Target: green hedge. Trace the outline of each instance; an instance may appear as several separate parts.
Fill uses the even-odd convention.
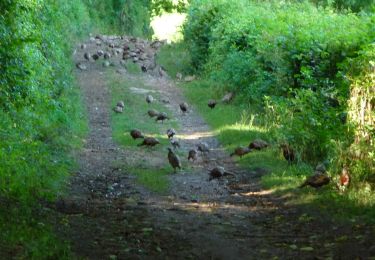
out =
[[[263,104],[266,110],[275,142],[288,142],[296,149],[299,159],[315,163],[337,155],[337,143],[346,148],[353,140],[354,129],[346,121],[348,99],[350,95],[350,84],[346,62],[357,57],[360,50],[375,39],[375,16],[371,13],[354,14],[347,12],[340,13],[328,8],[318,7],[310,3],[290,3],[282,1],[251,1],[217,0],[213,1],[193,0],[189,8],[187,21],[184,27],[185,41],[190,48],[192,63],[197,72],[212,78],[217,83],[217,87],[231,90],[246,98],[252,104]]]

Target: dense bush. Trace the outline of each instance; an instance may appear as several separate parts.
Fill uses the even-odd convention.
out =
[[[37,202],[41,199],[51,198],[61,191],[62,181],[72,169],[72,160],[68,157],[72,147],[78,144],[85,131],[85,124],[80,106],[79,92],[74,80],[74,65],[71,59],[72,46],[76,43],[78,38],[89,33],[91,29],[109,32],[133,33],[138,35],[149,34],[148,0],[130,1],[89,1],[47,0],[25,1],[16,0],[14,1],[0,1],[0,175],[0,259],[8,259],[16,254],[20,258],[33,258],[37,259],[62,257],[67,253],[66,248],[59,248],[60,244],[47,226],[40,206]]]
[[[315,163],[328,157],[335,158],[338,154],[337,143],[343,149],[353,142],[353,129],[347,119],[347,102],[350,96],[350,83],[347,62],[358,57],[358,52],[367,44],[374,40],[375,32],[374,15],[363,13],[358,15],[350,13],[338,13],[330,9],[315,6],[306,2],[300,3],[287,3],[283,1],[270,1],[266,2],[221,0],[212,1],[196,0],[191,3],[184,31],[185,41],[190,48],[193,65],[199,73],[207,74],[220,86],[232,90],[248,99],[253,104],[265,103],[274,139],[278,142],[287,142],[295,148],[300,159]]]

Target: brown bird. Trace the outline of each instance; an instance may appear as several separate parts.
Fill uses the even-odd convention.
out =
[[[138,144],[138,146],[147,146],[152,147],[158,144],[160,144],[159,140],[155,139],[157,138],[149,137],[145,137],[142,143]]]
[[[218,166],[209,171],[209,181],[216,178],[220,178],[224,176],[231,175],[235,177],[236,175],[233,173],[229,172],[224,169],[224,167]]]
[[[190,162],[190,158],[192,161],[196,161],[197,159],[198,154],[196,150],[194,149],[193,149],[189,151],[188,155],[188,159]]]
[[[234,152],[230,154],[231,157],[235,155],[239,156],[241,158],[243,158],[241,157],[251,152],[253,150],[247,147],[238,147],[236,148],[235,148]]]
[[[179,106],[182,112],[185,113],[188,111],[188,104],[185,102],[181,103],[180,102]]]
[[[342,170],[339,180],[339,187],[341,190],[345,190],[349,185],[350,183],[350,177],[349,173],[348,168],[344,167]]]
[[[200,142],[197,147],[198,149],[198,151],[202,152],[200,153],[205,153],[210,151],[209,146],[204,142]]]
[[[252,149],[260,150],[268,147],[270,145],[267,142],[261,139],[257,139],[253,141],[249,144],[249,146],[248,147]]]
[[[149,110],[148,109],[148,114],[151,118],[155,117],[159,115],[159,112],[153,109]]]
[[[149,95],[147,95],[146,100],[147,103],[149,104],[153,102],[154,100],[153,96]]]
[[[125,107],[124,101],[118,101],[117,104],[118,107],[126,108]]]
[[[173,128],[169,128],[166,133],[167,133],[168,139],[173,138],[176,133],[174,129]]]
[[[295,159],[295,154],[293,149],[287,144],[281,144],[280,147],[281,147],[283,151],[283,154],[284,158],[289,162],[287,163],[292,163]]]
[[[162,121],[163,124],[164,120],[169,119],[169,118],[166,113],[162,112],[163,113],[158,114],[156,120],[156,122],[161,121]]]
[[[130,135],[131,135],[133,139],[142,138],[144,138],[144,136],[141,132],[141,131],[137,129],[133,129],[132,131],[131,129]]]
[[[302,188],[308,185],[315,188],[318,188],[328,184],[330,182],[330,178],[325,174],[322,173],[318,171],[315,171],[315,173],[307,178],[305,181],[299,188]]]
[[[98,60],[99,59],[99,55],[95,53],[95,55],[94,53],[91,57],[95,60]]]
[[[178,140],[173,138],[170,140],[170,142],[172,145],[174,149],[180,148],[180,144]]]
[[[86,52],[84,53],[84,57],[86,60],[90,60],[91,56],[88,52]]]
[[[103,59],[110,59],[111,58],[111,54],[107,52],[105,52],[103,57],[105,58]]]
[[[118,113],[122,113],[123,112],[123,108],[119,106],[115,106],[113,109],[114,112]]]
[[[212,108],[211,109],[215,108],[215,107],[217,103],[217,101],[212,99],[211,98],[208,102],[208,107]]]
[[[179,158],[178,155],[177,155],[173,152],[171,148],[168,148],[168,159],[171,166],[173,167],[174,171],[175,172],[176,172],[176,168],[182,169],[181,168],[181,163]]]

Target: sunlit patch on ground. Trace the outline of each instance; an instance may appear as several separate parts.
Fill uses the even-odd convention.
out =
[[[160,16],[154,17],[151,23],[151,27],[153,28],[154,33],[153,38],[161,40],[166,40],[169,42],[167,43],[176,42],[182,40],[181,26],[185,20],[186,16],[186,14],[173,13],[171,14],[164,14]]]

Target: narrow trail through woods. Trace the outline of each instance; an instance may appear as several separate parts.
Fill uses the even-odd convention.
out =
[[[155,62],[156,48],[152,48],[151,42],[129,37],[104,36],[87,40],[85,49],[78,48],[74,54],[75,61],[87,67],[76,72],[83,95],[89,121],[89,133],[83,149],[77,154],[79,169],[71,179],[68,194],[56,203],[63,225],[57,229],[72,245],[72,249],[77,256],[89,259],[267,259],[274,257],[285,259],[297,258],[322,259],[327,257],[355,255],[361,253],[366,244],[347,249],[352,243],[351,237],[339,244],[334,244],[336,237],[351,234],[351,229],[340,228],[340,233],[332,234],[338,227],[327,222],[322,226],[322,220],[303,219],[304,214],[296,208],[284,205],[284,198],[280,198],[261,188],[259,178],[268,171],[260,168],[246,170],[239,167],[220,146],[213,133],[194,107],[185,116],[179,111],[178,104],[186,100],[180,90]],[[167,175],[171,184],[167,194],[154,193],[137,183],[136,178],[125,166],[139,161],[143,162],[142,167],[151,169],[167,162],[167,149],[155,150],[135,146],[130,149],[116,144],[112,138],[111,118],[111,84],[108,77],[115,77],[121,82],[142,82],[142,88],[136,86],[125,91],[144,96],[150,92],[157,96],[156,101],[163,105],[179,128],[177,135],[182,145],[178,151],[183,162],[183,169],[175,174]],[[140,74],[131,74],[120,65],[124,45],[142,47],[148,56],[135,64],[147,64],[148,72]],[[196,147],[200,141],[206,142],[212,150],[206,155],[202,156],[194,163],[187,161],[187,151]],[[103,57],[96,61],[85,61],[84,52],[96,53],[98,49],[108,50],[115,54],[109,60],[113,66],[103,66]],[[208,181],[208,170],[219,165],[237,174],[235,178],[227,177],[217,180]],[[126,103],[124,113],[126,117],[133,117],[126,110]],[[124,129],[125,135],[131,129]],[[167,120],[164,127],[169,128]],[[165,135],[164,131],[156,134]]]

